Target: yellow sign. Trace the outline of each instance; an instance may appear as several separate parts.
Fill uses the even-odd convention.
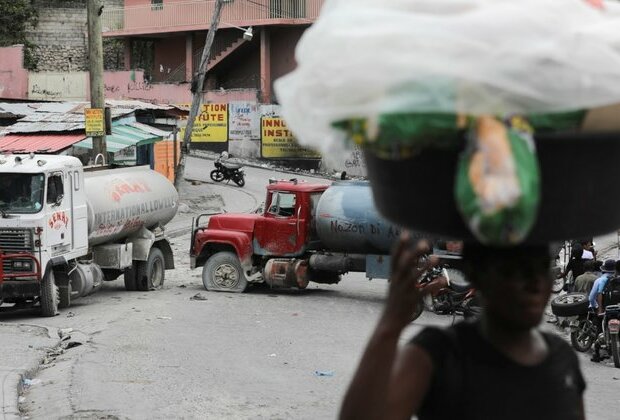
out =
[[[105,116],[104,109],[98,108],[84,108],[85,122],[85,128],[86,136],[90,137],[105,136]]]
[[[282,118],[263,117],[261,120],[261,153],[263,158],[320,158],[319,152],[301,147],[296,141],[292,133],[287,127],[285,122]]]
[[[228,141],[228,104],[203,104],[201,113],[197,116],[193,127],[191,139],[192,142],[224,142]],[[185,129],[181,129],[180,136],[183,137]]]

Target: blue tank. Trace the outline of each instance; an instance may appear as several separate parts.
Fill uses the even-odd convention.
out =
[[[333,183],[322,195],[316,207],[315,216],[317,233],[324,247],[335,252],[342,252],[356,254],[369,254],[388,255],[401,232],[401,228],[388,221],[380,215],[374,204],[370,183],[366,181],[343,181]]]

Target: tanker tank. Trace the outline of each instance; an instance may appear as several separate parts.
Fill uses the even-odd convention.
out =
[[[163,226],[171,220],[177,212],[179,196],[173,184],[164,176],[152,170],[146,166],[86,171],[84,177],[87,208],[88,232],[89,246],[118,241],[125,238],[136,232],[143,226],[148,229],[152,228],[159,224]]]
[[[325,247],[335,252],[387,255],[400,234],[401,229],[385,219],[379,214],[375,206],[369,181],[343,181],[333,183],[322,195],[317,205],[316,214],[316,227],[318,236]]]

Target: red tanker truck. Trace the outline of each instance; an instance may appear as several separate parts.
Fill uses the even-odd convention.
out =
[[[270,181],[263,210],[254,214],[227,214],[211,215],[206,226],[201,223],[208,215],[202,215],[193,222],[190,256],[192,268],[203,267],[202,279],[207,290],[236,292],[243,292],[250,283],[266,283],[272,287],[285,288],[289,287],[304,288],[311,282],[329,284],[338,283],[341,275],[348,272],[365,272],[368,278],[385,278],[389,276],[390,259],[389,255],[393,244],[400,234],[400,229],[380,216],[374,205],[369,183],[364,181],[339,181],[329,185],[291,181]],[[446,253],[442,258],[449,258],[452,263],[459,259]]]

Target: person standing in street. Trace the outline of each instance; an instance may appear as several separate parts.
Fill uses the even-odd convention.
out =
[[[575,287],[574,291],[589,294],[592,289],[595,280],[601,276],[601,272],[600,269],[602,265],[602,261],[589,260],[584,263],[585,272],[576,278],[575,283]]]
[[[563,289],[566,291],[570,289],[571,285],[577,277],[585,272],[584,265],[585,261],[583,258],[583,248],[579,245],[574,245],[571,250],[571,256],[569,261],[564,271],[558,275],[558,279],[562,277],[565,281]],[[569,274],[572,276],[566,281]]]
[[[444,329],[428,327],[401,348],[398,343],[425,291],[418,283],[421,275],[437,261],[423,258],[429,251],[428,243],[422,242],[412,249],[409,234],[404,234],[393,254],[391,279],[385,308],[367,346],[342,404],[340,419],[407,419],[416,414],[420,420],[435,419],[555,419],[570,420],[584,419],[583,395],[585,384],[576,355],[567,343],[560,338],[540,331],[538,327],[551,292],[552,280],[549,272],[550,260],[548,246],[524,246],[506,249],[492,248],[474,244],[465,244],[463,258],[465,274],[481,294],[484,308],[480,319],[472,322],[462,322]]]

